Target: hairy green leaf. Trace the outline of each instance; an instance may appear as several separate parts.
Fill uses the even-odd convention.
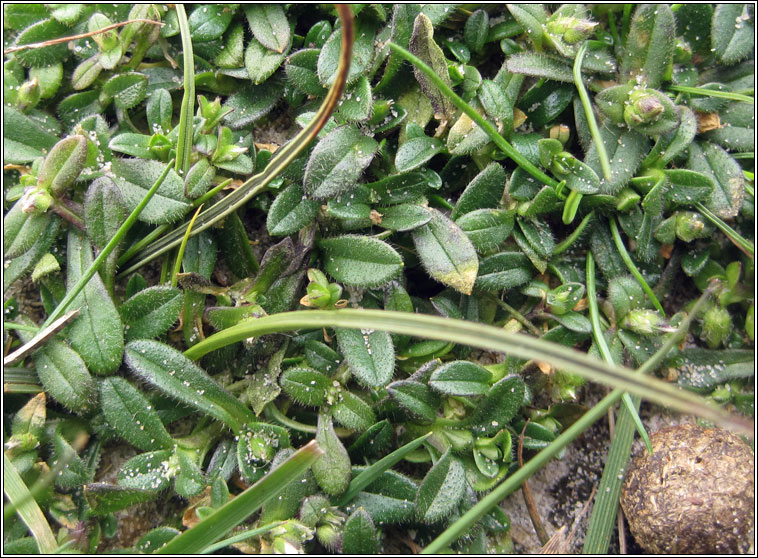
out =
[[[437,210],[431,209],[432,217],[430,222],[412,232],[414,243],[419,257],[428,273],[438,281],[465,294],[470,294],[477,276],[479,264],[475,250],[471,242],[459,226]]]
[[[319,245],[324,255],[324,269],[339,282],[349,285],[368,287],[377,286],[387,282],[399,273],[403,266],[403,260],[394,249],[384,242],[377,239],[355,235],[343,235],[322,240]]]
[[[394,361],[395,357],[393,344],[389,334],[385,332],[372,330],[342,329],[337,329],[336,336],[341,351],[352,372],[360,383],[372,387],[381,387],[386,385],[390,380],[394,371]]]
[[[124,350],[124,341],[123,328],[118,312],[99,275],[95,274],[72,302],[72,306],[80,308],[80,316],[73,321],[68,333],[68,339],[72,346],[81,356],[91,371],[97,374],[110,374],[120,366]],[[92,248],[88,240],[72,230],[68,235],[67,262],[67,287],[70,291],[93,262]]]

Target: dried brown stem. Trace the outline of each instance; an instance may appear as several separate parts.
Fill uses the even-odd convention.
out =
[[[550,539],[540,517],[527,480],[525,479],[522,485],[522,492],[527,509],[536,533],[541,545],[545,545]],[[528,419],[525,424],[519,437],[518,446],[518,459],[519,467],[523,467],[523,442],[525,431],[530,421]]]
[[[21,359],[27,356],[39,348],[51,338],[59,331],[65,327],[69,322],[79,315],[80,311],[78,308],[67,313],[52,323],[49,326],[38,333],[28,342],[12,353],[4,357],[3,365],[8,366]]]
[[[91,32],[34,43],[27,44],[14,47],[10,47],[4,51],[4,55],[32,48],[41,48],[80,39],[94,36],[106,32],[115,28],[121,27],[133,23],[146,23],[162,26],[166,23],[147,19],[135,19],[113,24]]]

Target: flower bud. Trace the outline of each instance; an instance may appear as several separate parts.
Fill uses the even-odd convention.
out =
[[[666,108],[656,95],[646,90],[635,90],[630,95],[624,110],[624,118],[626,123],[632,127],[643,124],[649,124],[658,120]]]
[[[10,451],[15,454],[16,454],[35,449],[39,444],[38,437],[28,431],[27,433],[21,433],[13,435],[5,444],[6,451]]]
[[[552,380],[552,394],[555,399],[562,401],[575,401],[578,396],[578,389],[586,383],[586,380],[582,377],[573,373],[560,370],[556,370]]]
[[[35,77],[34,79],[27,81],[18,88],[17,101],[18,108],[22,111],[26,109],[35,107],[38,103],[41,97],[41,93],[38,79]]]
[[[673,56],[674,63],[683,64],[690,61],[692,55],[692,51],[691,47],[688,42],[680,38],[678,38],[675,45],[674,52],[674,58]]]
[[[664,320],[658,313],[652,310],[644,309],[633,309],[628,312],[624,318],[621,325],[624,328],[643,335],[652,335],[658,332],[659,328],[664,325]]]
[[[717,305],[713,305],[705,313],[703,321],[703,327],[701,336],[706,342],[711,349],[715,349],[722,345],[728,338],[732,329],[732,320],[730,315],[727,310]]]
[[[58,196],[64,193],[67,188],[73,184],[85,166],[88,149],[87,138],[81,135],[73,135],[58,141],[44,159],[38,175],[38,184],[40,188],[48,190],[54,195]]]
[[[316,528],[316,536],[319,542],[330,550],[335,550],[338,548],[341,537],[341,532],[334,524],[325,524]]]
[[[546,23],[546,28],[550,34],[560,37],[566,44],[575,44],[580,42],[589,36],[597,25],[597,23],[584,19],[568,16],[560,16]]]
[[[210,103],[204,95],[198,96],[199,106],[197,113],[197,115],[205,119],[205,123],[203,125],[203,132],[210,132],[223,116],[220,98],[217,98]]]
[[[33,189],[25,195],[20,201],[21,205],[21,209],[24,213],[31,214],[38,214],[45,213],[50,207],[54,201],[51,195],[46,191],[42,189]]]
[[[557,124],[550,129],[550,133],[549,137],[552,139],[556,139],[561,142],[564,146],[570,138],[570,128],[564,124]]]
[[[701,238],[707,234],[705,219],[699,213],[682,211],[677,214],[675,227],[676,235],[679,239],[685,242],[690,242],[695,239]]]
[[[585,287],[580,283],[570,282],[549,291],[546,297],[546,302],[552,313],[558,315],[562,315],[570,311],[579,301],[585,295]]]

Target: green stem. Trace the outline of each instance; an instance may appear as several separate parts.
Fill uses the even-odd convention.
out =
[[[178,277],[180,270],[187,243],[189,239],[192,228],[197,217],[201,210],[202,206],[199,206],[192,218],[186,231],[182,242],[179,247],[171,277],[171,286],[176,287],[178,283]]]
[[[753,422],[731,414],[722,409],[710,407],[702,397],[679,389],[659,379],[636,376],[624,367],[609,365],[580,351],[521,334],[511,334],[493,326],[436,316],[393,311],[358,309],[283,312],[243,322],[212,335],[185,351],[184,356],[196,360],[209,352],[242,340],[267,334],[287,332],[299,329],[329,327],[377,330],[429,339],[453,342],[486,350],[502,352],[527,360],[535,359],[549,363],[557,368],[571,371],[585,378],[640,395],[651,401],[685,413],[697,414],[707,419],[743,431],[751,432]]]
[[[599,320],[599,311],[597,301],[597,297],[595,277],[595,266],[592,253],[588,250],[586,262],[586,274],[588,305],[593,337],[603,359],[610,364],[615,364],[611,351],[607,344],[603,330]],[[624,393],[622,400],[637,430],[644,442],[649,453],[653,454],[652,444],[637,411],[640,401],[634,402],[628,393]]]
[[[72,210],[64,204],[62,200],[59,200],[53,204],[52,209],[56,214],[82,231],[86,230],[83,219]]]
[[[193,203],[193,207],[198,207],[213,197],[231,183],[233,179],[230,178],[225,180],[213,188],[197,199]]]
[[[581,73],[581,66],[589,43],[585,41],[581,46],[577,53],[573,67],[573,74],[574,82],[578,92],[598,155],[604,177],[607,181],[611,180],[612,174],[608,157],[602,137],[596,121],[592,105],[583,83]]]
[[[685,86],[675,85],[671,85],[667,87],[672,91],[702,96],[716,97],[753,104],[754,100],[752,97],[732,92]]]
[[[484,293],[487,298],[499,306],[525,327],[533,334],[539,337],[544,333],[517,310],[494,295],[488,293]]]
[[[653,304],[660,313],[665,317],[665,312],[660,302],[632,260],[620,236],[617,224],[614,215],[609,218],[611,231],[613,236],[614,242],[626,266],[638,282]]]
[[[175,171],[184,179],[189,169],[192,150],[195,86],[194,79],[194,59],[190,31],[185,10],[183,4],[176,4],[175,7],[182,40],[184,75],[184,90],[181,107],[175,167]]]
[[[592,327],[593,338],[603,359],[610,364],[615,364],[612,354],[608,346],[600,325],[596,288],[594,259],[591,251],[588,250],[586,260],[586,282],[588,305],[589,314]]]
[[[42,325],[40,329],[44,329],[61,316],[66,310],[70,304],[82,290],[115,248],[116,248],[123,238],[136,221],[140,214],[161,185],[171,169],[171,162],[165,168],[163,172],[140,202],[135,208],[91,265],[80,278]]]
[[[558,182],[544,173],[528,160],[500,135],[494,126],[487,121],[472,107],[461,98],[437,76],[434,70],[417,57],[407,50],[393,42],[389,42],[388,46],[403,58],[415,66],[459,109],[472,119],[480,128],[486,132],[495,145],[517,164],[535,178],[543,183],[555,188]]]
[[[38,504],[30,494],[28,488],[5,453],[3,453],[3,479],[4,491],[10,503],[16,506],[16,511],[29,529],[37,544],[40,554],[46,554],[53,553],[59,547],[49,525]]]
[[[589,223],[594,217],[594,211],[592,211],[585,216],[574,231],[565,239],[556,246],[553,252],[554,256],[562,253],[572,246],[584,231]]]
[[[317,433],[317,427],[314,425],[310,425],[294,420],[286,415],[272,402],[264,406],[264,412],[268,418],[278,421],[283,425],[295,430],[307,433],[313,434]],[[340,427],[334,427],[334,430],[338,437],[345,438],[353,435],[355,431]]]
[[[722,220],[714,213],[702,204],[699,202],[694,205],[698,210],[727,236],[730,241],[752,258],[754,257],[754,245],[748,240],[743,237]]]
[[[285,523],[285,521],[276,521],[254,529],[248,530],[213,544],[203,549],[200,553],[203,554],[209,554],[236,543],[241,542],[250,538],[264,534]]]
[[[317,434],[317,426],[305,424],[290,418],[283,413],[281,411],[272,401],[264,407],[264,412],[267,417],[268,418],[277,422],[293,430],[306,433],[313,434]]]

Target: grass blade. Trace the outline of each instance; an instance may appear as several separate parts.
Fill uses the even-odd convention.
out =
[[[58,545],[50,527],[39,506],[31,494],[13,465],[4,452],[3,459],[3,475],[4,491],[10,502],[16,506],[16,511],[28,528],[36,541],[41,554],[49,554],[56,551]]]
[[[659,379],[635,375],[628,369],[607,364],[579,351],[523,335],[507,333],[497,327],[437,316],[378,310],[344,309],[332,311],[287,312],[250,320],[212,335],[186,351],[185,356],[194,360],[211,351],[248,338],[270,333],[283,332],[306,328],[336,327],[374,329],[424,338],[458,343],[487,350],[502,352],[528,360],[534,359],[549,363],[557,368],[570,370],[589,380],[595,381],[639,395],[652,402],[686,413],[691,413],[746,434],[752,433],[753,422],[710,406],[702,397],[683,391]]]
[[[185,234],[179,248],[171,277],[171,286],[176,288],[178,281],[178,276],[180,271],[183,258],[186,247],[191,231],[196,219],[202,208],[202,206],[198,207],[198,208],[190,221]]]
[[[616,246],[623,260],[630,272],[635,278],[661,315],[665,317],[665,311],[660,302],[632,260],[620,236],[615,217],[611,216],[609,219],[612,235]]]
[[[615,364],[610,350],[608,346],[600,324],[595,279],[595,268],[594,259],[591,251],[588,251],[586,261],[586,272],[587,294],[590,318],[592,325],[592,333],[595,341],[604,360],[610,364]],[[622,399],[626,408],[647,448],[649,453],[653,452],[652,445],[648,435],[638,415],[639,401],[633,402],[628,393],[625,393]]]
[[[150,189],[139,204],[135,208],[91,265],[81,277],[74,287],[70,290],[59,304],[46,320],[41,327],[42,330],[47,327],[61,316],[68,306],[81,291],[120,242],[136,221],[140,214],[161,185],[171,169],[172,161],[165,168],[163,172]]]
[[[184,76],[184,90],[181,107],[175,166],[175,170],[183,179],[190,168],[190,159],[192,152],[194,106],[195,89],[194,62],[193,50],[189,26],[185,10],[183,4],[176,4],[175,8],[181,35],[183,54]]]
[[[754,258],[754,244],[743,237],[714,213],[702,204],[698,202],[695,207],[708,219],[727,236],[731,242],[741,250],[747,254],[750,258]]]
[[[514,474],[497,487],[448,528],[423,550],[422,554],[431,554],[438,553],[445,549],[463,533],[486,514],[493,506],[497,505],[507,496],[520,487],[522,483],[538,471],[551,459],[556,456],[570,443],[596,421],[602,418],[609,409],[622,398],[624,391],[615,389],[554,440],[549,446],[541,451]],[[713,290],[708,289],[701,297],[693,309],[682,322],[676,332],[672,333],[652,357],[636,370],[636,375],[643,376],[653,371],[679,341],[682,334],[687,331],[692,320],[700,308],[711,295]],[[616,470],[615,478],[619,477]],[[598,492],[600,498],[602,493]]]
[[[278,150],[269,162],[264,171],[252,177],[226,197],[200,214],[192,232],[194,236],[238,209],[263,190],[317,135],[337,105],[345,85],[350,66],[354,33],[351,10],[347,6],[337,5],[343,29],[340,59],[336,79],[312,121],[292,140]],[[130,273],[179,244],[189,224],[185,224],[151,244],[136,255],[138,261],[122,272],[121,276]]]
[[[634,419],[627,409],[622,409],[619,415],[613,440],[610,447],[592,511],[583,549],[583,554],[603,554],[607,553],[618,510],[620,490],[623,482],[623,470],[628,462],[634,436]],[[639,374],[648,374],[660,363],[688,329],[692,320],[712,294],[711,289],[706,289],[687,316],[656,353],[637,370]]]
[[[354,478],[351,482],[347,490],[339,500],[337,505],[341,507],[347,505],[358,493],[381,475],[385,471],[401,460],[409,453],[413,451],[421,445],[432,433],[431,432],[421,436],[399,448],[370,466]]]
[[[702,88],[677,85],[670,85],[668,88],[673,91],[682,93],[686,93],[701,96],[716,97],[753,104],[754,104],[754,98],[734,92],[714,90]]]
[[[314,440],[303,447],[256,483],[218,509],[193,527],[180,534],[158,550],[156,554],[188,554],[199,553],[239,524],[286,488],[289,484],[294,481],[324,453]]]
[[[203,549],[199,554],[209,554],[235,543],[240,542],[265,533],[284,523],[284,521],[276,521],[254,529],[248,530],[213,544]]]
[[[500,135],[496,129],[440,79],[434,71],[420,59],[404,48],[392,42],[388,42],[389,47],[406,60],[418,68],[453,104],[467,115],[480,127],[484,130],[496,146],[521,167],[539,181],[555,188],[558,182],[543,172],[528,160]]]
[[[53,322],[47,327],[39,331],[30,341],[12,353],[8,354],[3,361],[3,365],[7,366],[23,358],[37,349],[62,329],[70,322],[79,315],[80,309],[74,309]]]

